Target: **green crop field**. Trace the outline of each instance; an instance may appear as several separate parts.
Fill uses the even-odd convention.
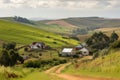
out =
[[[68,39],[62,38],[62,36],[46,31],[42,30],[38,28],[33,27],[26,25],[15,22],[10,21],[0,20],[0,40],[5,42],[9,42],[13,41],[23,45],[26,44],[30,44],[30,43],[38,41],[39,42],[44,42],[48,45],[52,46],[53,47],[59,47],[63,46],[74,45],[78,44],[78,41],[72,39]]]

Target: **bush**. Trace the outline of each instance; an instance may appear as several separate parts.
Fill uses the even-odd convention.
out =
[[[46,36],[46,38],[52,38],[50,36]]]
[[[56,44],[58,43],[54,41],[53,43]]]
[[[116,41],[110,45],[110,48],[120,48],[120,41]]]
[[[71,38],[78,41],[81,40],[79,38],[75,36],[71,36],[70,38]]]
[[[55,59],[44,60],[30,61],[24,64],[24,67],[28,67],[37,68],[46,68],[46,66],[52,67],[53,66],[65,63],[68,61],[65,59],[59,59],[53,58]]]
[[[97,58],[99,56],[99,52],[97,52],[93,54],[93,59]]]
[[[27,67],[39,68],[41,66],[40,62],[36,61],[32,62],[34,61],[30,61],[26,63],[25,62],[24,66]]]
[[[16,48],[14,47],[16,47],[16,43],[12,42],[12,43],[3,44],[3,46],[2,50],[0,54],[0,65],[9,66],[13,66],[18,62],[16,61],[20,61],[22,64],[24,62],[23,58],[20,56]]]

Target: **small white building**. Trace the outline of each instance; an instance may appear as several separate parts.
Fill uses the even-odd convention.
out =
[[[82,54],[82,55],[87,56],[85,55],[89,55],[89,50],[88,49],[84,47],[85,48],[83,48],[79,50]]]
[[[73,53],[73,48],[65,48],[62,50],[63,51],[59,53],[60,55],[66,57],[67,56],[71,56]]]

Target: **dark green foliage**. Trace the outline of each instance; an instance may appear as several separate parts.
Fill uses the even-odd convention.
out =
[[[117,40],[118,40],[119,37],[115,32],[114,30],[113,33],[112,32],[110,39],[111,37],[111,42],[113,42]]]
[[[46,38],[52,38],[50,36],[46,36]]]
[[[12,43],[6,43],[8,44],[4,43],[2,47],[2,48],[7,50],[14,49],[15,49],[16,43],[14,42],[10,42]]]
[[[12,43],[3,44],[3,48],[0,55],[0,64],[6,66],[13,66],[17,63],[18,59],[22,64],[24,62],[23,58],[20,56],[19,56],[18,52],[15,47],[16,47],[16,43],[12,42]]]
[[[70,39],[69,36],[62,36],[62,38],[66,39]]]
[[[93,49],[98,49],[99,50],[103,49],[107,47],[109,47],[110,39],[109,37],[101,32],[97,33],[94,33],[91,37],[86,40],[87,45]]]
[[[86,34],[89,32],[85,29],[76,28],[78,29],[74,30],[73,29],[73,34],[77,35],[78,34],[82,34],[80,35]]]
[[[73,35],[74,36],[71,36],[69,37],[75,40],[78,40],[79,42],[79,38],[77,36]]]
[[[98,51],[97,53],[96,51],[93,55],[93,59],[97,58],[99,55]]]
[[[16,16],[14,18],[15,21],[24,23],[33,24],[35,24],[29,20],[28,19]]]
[[[54,41],[53,44],[57,44],[58,43]]]
[[[105,34],[101,32],[97,33],[94,33],[91,37],[86,40],[86,42],[91,51],[89,52],[92,52],[94,57],[95,58],[99,56],[99,51],[103,50],[104,49],[108,49],[109,47],[113,48],[117,48],[120,47],[120,41],[115,41],[117,40],[119,36],[114,32],[111,34],[111,37],[109,37]],[[106,55],[108,51],[106,51],[105,53]]]
[[[93,38],[88,38],[86,41],[86,42],[88,45],[89,46],[93,44],[92,39]]]
[[[46,66],[52,66],[50,67],[57,65],[62,64],[67,62],[67,60],[63,59],[59,59],[53,58],[55,59],[47,60],[40,60],[34,61],[30,61],[24,64],[24,67],[29,67],[38,68],[42,68]]]
[[[115,42],[111,44],[110,48],[120,48],[120,41],[116,40],[118,41],[115,41]]]

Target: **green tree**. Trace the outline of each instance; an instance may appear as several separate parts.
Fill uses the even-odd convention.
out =
[[[16,61],[20,61],[22,64],[24,62],[23,58],[19,55],[17,49],[14,47],[16,47],[16,43],[12,43],[14,42],[11,43],[3,44],[3,48],[0,55],[0,64],[6,66],[13,66],[18,62]]]
[[[111,42],[113,42],[117,40],[118,40],[119,37],[115,32],[114,30],[113,33],[112,32],[110,39],[111,37]]]
[[[100,50],[104,48],[109,46],[110,40],[110,38],[106,35],[101,32],[97,33],[94,33],[91,37],[86,40],[87,45],[92,48],[97,49],[99,50],[100,48]]]

